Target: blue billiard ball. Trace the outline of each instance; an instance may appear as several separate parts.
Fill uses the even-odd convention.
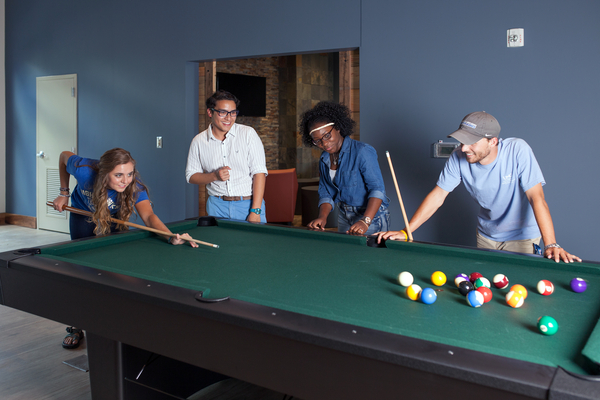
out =
[[[587,289],[587,285],[586,281],[581,278],[575,278],[571,280],[570,285],[573,291],[578,293],[582,293],[583,292]]]
[[[423,289],[420,295],[420,298],[423,303],[427,304],[431,304],[435,302],[437,298],[437,295],[435,291],[431,288],[427,288]]]

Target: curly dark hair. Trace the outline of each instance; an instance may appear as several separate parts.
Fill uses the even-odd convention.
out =
[[[299,125],[300,132],[303,142],[309,146],[314,146],[312,137],[310,135],[310,128],[321,123],[325,124],[333,122],[334,128],[338,130],[343,138],[352,134],[356,122],[350,116],[351,114],[349,108],[342,104],[327,101],[323,101],[318,103],[315,107],[303,113]]]
[[[213,109],[216,105],[217,101],[224,100],[234,101],[238,109],[241,102],[236,96],[229,92],[224,90],[218,90],[211,96],[207,99],[205,104],[207,109]]]

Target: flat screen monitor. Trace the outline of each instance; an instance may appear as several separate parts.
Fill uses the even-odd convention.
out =
[[[266,77],[261,77],[246,75],[225,73],[217,72],[216,81],[217,90],[223,90],[233,93],[240,101],[240,116],[257,117],[266,117]]]

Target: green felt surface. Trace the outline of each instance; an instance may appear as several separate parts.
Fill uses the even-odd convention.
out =
[[[168,226],[175,232],[189,232],[194,238],[219,245],[218,249],[204,246],[194,249],[188,246],[172,246],[148,232],[134,232],[43,249],[43,256],[196,290],[209,290],[208,298],[230,296],[237,299],[355,325],[552,366],[560,366],[575,373],[586,373],[582,350],[587,343],[585,356],[600,362],[600,329],[588,342],[600,315],[600,270],[596,264],[559,264],[541,258],[417,243],[388,242],[388,248],[366,247],[366,238],[329,233],[224,221],[219,221],[219,226],[195,228],[195,221]],[[504,297],[508,290],[493,289],[492,301],[479,308],[471,308],[453,285],[454,275],[462,273],[480,272],[490,280],[498,273],[506,274],[512,284],[520,283],[530,291],[523,307],[516,309],[507,306]],[[449,278],[433,305],[409,300],[397,280],[398,273],[411,271],[420,287],[434,287],[429,280],[433,271],[442,270]],[[541,315],[550,315],[559,322],[559,332],[553,336],[544,336],[537,332],[536,321]],[[537,281],[546,278],[555,284],[555,292],[550,296],[542,296],[536,292]],[[574,276],[588,280],[588,290],[580,294],[570,291],[569,282]]]

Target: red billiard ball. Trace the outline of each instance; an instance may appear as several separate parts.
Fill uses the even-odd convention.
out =
[[[476,289],[479,292],[483,295],[484,301],[485,303],[489,302],[492,298],[492,292],[490,288],[484,286]]]
[[[553,293],[554,289],[554,285],[550,281],[546,280],[540,280],[537,285],[537,289],[540,294],[547,296]]]
[[[498,274],[493,277],[493,282],[495,286],[499,289],[504,289],[509,286],[509,281],[507,277],[502,274]]]
[[[474,272],[470,274],[469,277],[470,282],[473,283],[479,278],[483,277],[482,273]]]

